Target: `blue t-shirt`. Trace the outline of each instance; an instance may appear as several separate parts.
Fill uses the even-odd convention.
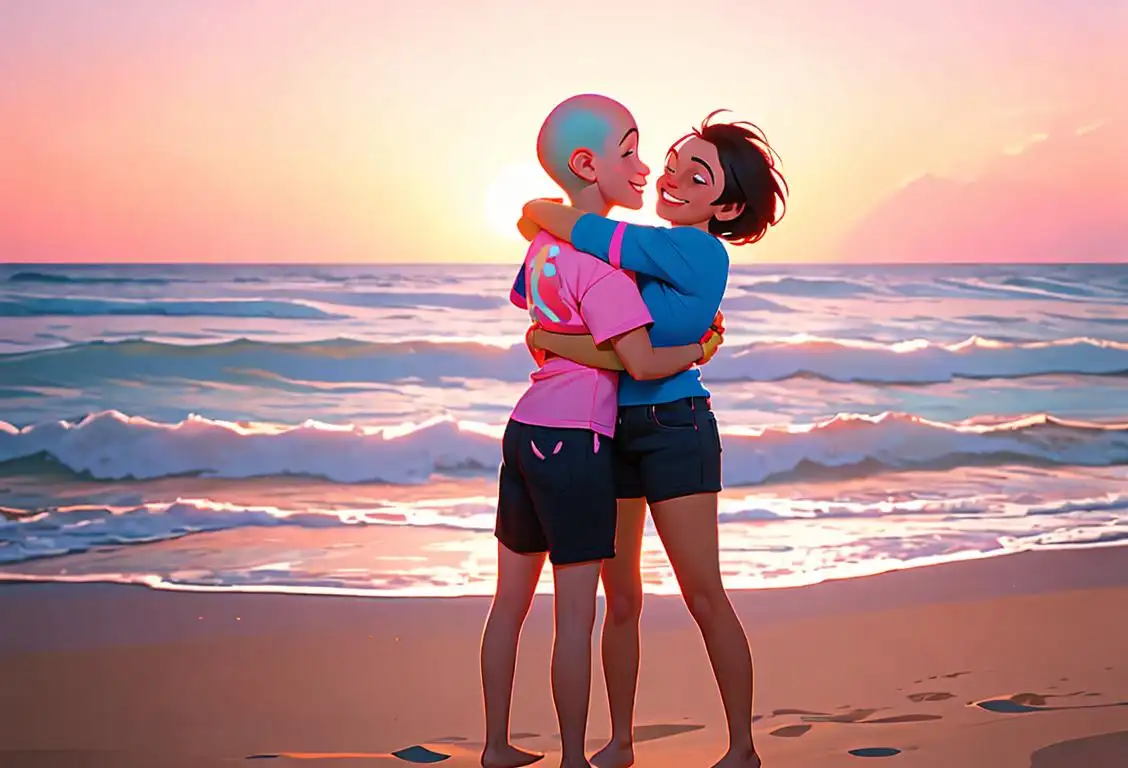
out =
[[[687,227],[666,228],[627,224],[621,242],[621,268],[635,272],[639,291],[653,319],[649,337],[656,348],[697,343],[713,321],[726,288],[729,266],[728,252],[717,238],[697,228]],[[696,367],[663,379],[639,382],[622,371],[617,400],[621,406],[665,403],[688,397],[709,396]],[[572,231],[572,243],[575,248],[609,262],[612,237],[619,222],[589,213],[579,219]],[[522,268],[513,287],[514,292],[521,296],[525,294],[524,272]]]

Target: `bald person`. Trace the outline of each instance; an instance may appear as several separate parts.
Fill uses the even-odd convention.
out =
[[[541,359],[528,388],[514,408],[503,438],[495,535],[498,541],[498,582],[482,639],[481,664],[487,730],[481,764],[487,768],[517,768],[540,760],[543,755],[513,747],[509,732],[513,681],[519,637],[546,559],[553,568],[555,632],[551,665],[552,692],[560,730],[562,768],[589,768],[585,748],[596,593],[603,561],[615,555],[617,509],[613,448],[618,406],[619,373],[560,357]],[[610,344],[610,352],[636,380],[665,378],[709,358],[709,351],[700,343],[654,349],[647,330],[653,320],[631,275],[581,251],[545,231],[533,236],[512,301],[529,312],[534,323],[559,333],[589,335],[598,344]],[[556,181],[578,211],[605,215],[614,205],[638,209],[649,170],[638,157],[638,128],[626,107],[604,96],[585,94],[565,100],[550,113],[538,134],[537,153],[543,168]]]

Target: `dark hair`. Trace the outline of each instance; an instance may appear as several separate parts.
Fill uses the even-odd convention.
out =
[[[776,166],[778,156],[769,144],[762,130],[749,122],[708,123],[713,116],[728,110],[716,110],[707,116],[699,129],[695,129],[692,134],[715,146],[724,175],[725,186],[713,205],[744,204],[744,209],[736,219],[722,221],[714,216],[709,223],[709,232],[736,245],[751,244],[761,239],[769,227],[778,223],[786,212],[786,200],[789,189],[786,181]]]

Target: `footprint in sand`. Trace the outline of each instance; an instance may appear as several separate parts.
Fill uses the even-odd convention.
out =
[[[921,692],[910,694],[905,698],[915,703],[944,701],[955,697],[955,694],[948,692]]]
[[[890,757],[901,753],[901,749],[890,747],[862,747],[848,750],[848,754],[857,757]],[[813,728],[808,724],[799,724],[780,727],[770,732],[768,735],[786,738],[796,738],[804,735]]]
[[[443,761],[449,759],[450,755],[436,752],[421,746],[416,745],[390,753],[392,756],[405,761],[415,763],[434,763]]]
[[[890,757],[901,753],[901,750],[893,747],[865,747],[848,750],[848,754],[858,757]]]
[[[768,717],[787,716],[799,716],[803,723],[781,726],[769,732],[770,736],[785,738],[797,738],[803,736],[813,729],[812,723],[868,724],[891,724],[928,721],[943,719],[939,715],[919,714],[896,715],[876,718],[871,717],[881,710],[874,708],[854,708],[848,712],[836,714],[791,708],[774,710]],[[900,754],[902,749],[884,746],[871,746],[848,749],[848,754],[857,757],[890,757]],[[935,701],[951,698],[953,694],[915,694],[909,697],[915,701]],[[922,698],[927,696],[936,696],[939,698]],[[922,696],[918,699],[913,699],[913,696]]]
[[[857,708],[847,712],[835,714],[799,709],[775,709],[769,717],[788,716],[799,716],[802,723],[779,727],[769,732],[769,735],[787,738],[794,738],[804,735],[810,731],[813,723],[829,723],[866,725],[879,724],[894,724],[929,721],[942,719],[940,715],[922,714],[908,714],[879,717],[872,717],[881,710],[874,708]]]
[[[913,681],[913,684],[920,684],[926,681],[936,681],[942,679],[955,679],[965,675],[971,674],[971,670],[964,670],[940,675],[935,675],[925,678]]]
[[[1043,694],[1027,692],[1014,694],[1007,697],[996,697],[974,702],[972,705],[997,714],[1017,714],[1078,709],[1086,709],[1124,707],[1128,707],[1128,701],[1094,704],[1050,705],[1047,701],[1052,698],[1071,698],[1079,696],[1090,697],[1093,693],[1082,691],[1066,694]]]
[[[943,719],[940,715],[920,714],[909,714],[872,718],[871,716],[879,711],[878,709],[855,709],[850,712],[832,715],[820,713],[809,714],[801,717],[804,722],[824,722],[858,724],[892,724],[899,723],[920,722]]]
[[[852,708],[847,704],[838,708],[848,711],[834,714],[800,709],[776,709],[768,717],[798,716],[803,723],[778,727],[768,733],[772,736],[786,738],[797,738],[809,733],[815,723],[830,723],[863,725],[884,724],[898,724],[939,720],[943,716],[930,714],[908,714],[872,717],[881,710],[877,708]],[[848,752],[854,757],[890,757],[901,753],[900,749],[892,747],[875,747],[859,747]],[[905,697],[913,703],[938,702],[955,698],[955,694],[945,691],[927,691],[909,694]],[[954,679],[971,673],[968,669],[945,674],[930,676],[927,680]],[[924,683],[922,679],[913,684]]]

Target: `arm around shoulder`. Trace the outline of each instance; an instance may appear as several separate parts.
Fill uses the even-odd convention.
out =
[[[668,228],[628,224],[623,227],[617,247],[608,249],[619,252],[608,259],[613,266],[653,277],[672,286],[680,293],[691,295],[699,291],[703,282],[714,274],[727,275],[728,255],[723,245],[711,235],[695,228],[683,227]],[[579,249],[591,252],[587,235],[593,228],[587,226],[587,217],[577,226],[573,236],[573,244]]]
[[[562,240],[570,241],[573,229],[578,221],[584,214],[575,208],[559,203],[542,200],[535,200],[525,204],[522,212],[524,217],[554,236]]]

